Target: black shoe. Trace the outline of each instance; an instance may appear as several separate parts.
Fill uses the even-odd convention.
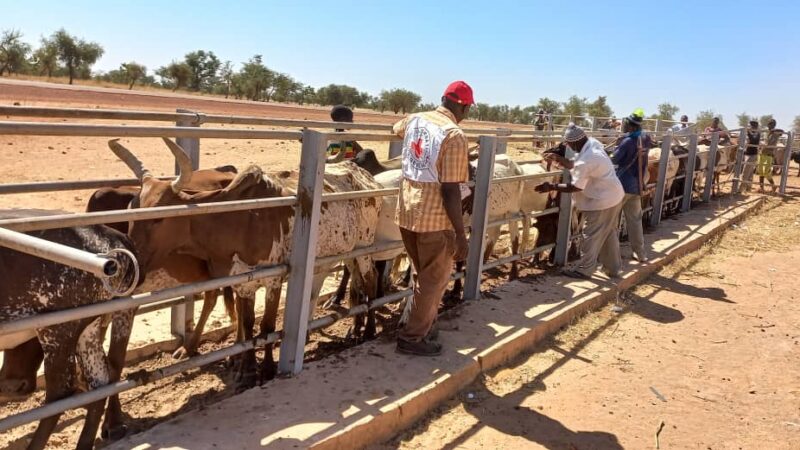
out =
[[[418,342],[412,342],[399,338],[398,337],[396,350],[400,353],[419,356],[437,356],[441,354],[442,347],[441,344],[424,339]]]
[[[425,340],[434,341],[438,341],[439,333],[439,327],[437,323],[433,323],[431,330],[428,333],[425,338]]]

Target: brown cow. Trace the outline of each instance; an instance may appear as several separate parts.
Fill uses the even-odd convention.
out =
[[[168,218],[161,220],[136,222],[131,225],[130,234],[140,254],[140,262],[147,268],[163,263],[163,259],[174,252],[189,255],[207,262],[211,276],[218,277],[247,272],[257,267],[285,263],[289,255],[295,210],[289,206],[218,214]],[[116,140],[109,141],[112,151],[125,162],[142,182],[142,195],[133,202],[133,207],[148,207],[290,196],[295,194],[298,176],[297,171],[266,174],[254,165],[241,173],[224,189],[204,191],[187,191],[181,189],[192,176],[190,161],[181,147],[166,138],[165,140],[182,170],[177,183],[170,183],[151,176],[139,160]],[[351,251],[356,247],[372,245],[378,219],[379,201],[372,197],[355,200],[325,203],[322,208],[319,231],[317,257],[331,256]],[[262,336],[274,331],[282,282],[279,277],[247,282],[235,287],[239,330],[242,338],[249,341],[253,337],[255,292],[260,287],[267,288],[265,313],[261,325]],[[324,192],[341,192],[382,188],[368,173],[349,162],[326,166],[324,181]],[[354,281],[373,299],[377,285],[377,278],[370,257],[358,257],[345,262],[353,275]],[[238,375],[241,388],[251,387],[257,381],[254,350],[245,353]],[[266,348],[261,374],[262,380],[271,378],[276,374],[271,345]],[[333,267],[316,267],[311,298],[315,301],[324,280]],[[366,332],[374,331],[374,316],[370,315]]]

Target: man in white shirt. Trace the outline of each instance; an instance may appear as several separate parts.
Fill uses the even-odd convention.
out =
[[[583,130],[570,123],[565,132],[565,144],[578,154],[574,161],[554,153],[545,154],[545,160],[553,161],[570,171],[572,179],[570,183],[555,184],[546,182],[536,187],[537,192],[557,191],[574,194],[576,208],[582,212],[585,221],[583,231],[584,237],[581,247],[581,259],[571,268],[565,269],[562,273],[573,278],[590,279],[593,275],[599,262],[603,267],[605,274],[612,278],[619,277],[621,269],[621,262],[618,237],[618,225],[624,192],[623,188],[615,172],[613,165],[602,144],[594,138],[588,138]]]

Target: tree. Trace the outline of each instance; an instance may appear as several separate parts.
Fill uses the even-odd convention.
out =
[[[402,89],[392,89],[388,91],[381,91],[380,96],[381,100],[387,105],[388,109],[392,110],[396,114],[402,111],[403,115],[405,113],[415,111],[421,100],[421,97],[417,94],[408,90]]]
[[[705,110],[698,113],[696,119],[696,130],[703,130],[707,127],[711,125],[714,117],[718,117],[720,120],[720,129],[727,129],[724,124],[722,116],[717,114],[712,110]]]
[[[37,72],[40,76],[46,74],[50,79],[59,68],[58,61],[58,48],[55,42],[50,39],[42,38],[40,47],[33,53],[32,62]]]
[[[0,37],[0,77],[7,71],[9,74],[21,72],[27,63],[28,55],[31,50],[31,45],[21,41],[22,33],[15,30],[5,30]]]
[[[147,70],[145,66],[132,61],[130,62],[121,64],[120,69],[124,72],[126,81],[129,85],[129,90],[131,90],[136,82],[146,76]]]
[[[192,74],[191,68],[185,63],[180,63],[173,61],[168,66],[164,66],[158,69],[156,73],[162,80],[162,84],[166,87],[172,87],[173,92],[174,91],[187,86],[190,81]]]
[[[737,122],[739,127],[747,127],[749,126],[749,122],[752,118],[745,112],[742,113],[737,115]]]
[[[793,123],[793,130],[795,134],[800,133],[800,115],[799,115],[795,117]]]
[[[103,55],[104,51],[100,45],[94,42],[89,42],[73,36],[69,34],[62,28],[53,34],[52,39],[56,46],[59,60],[66,66],[69,77],[69,84],[73,84],[76,73],[80,72],[82,76],[86,77],[86,72],[90,72],[91,66]]]
[[[663,102],[657,106],[657,112],[649,117],[652,119],[659,119],[669,121],[675,121],[675,116],[680,109],[680,108],[667,102]]]
[[[431,111],[435,110],[438,106],[436,104],[431,102],[432,103],[423,103],[419,104],[414,112],[418,112]]]
[[[330,84],[330,85],[319,88],[316,93],[316,103],[323,105],[330,105],[343,104],[352,107],[362,107],[370,104],[372,97],[367,93],[358,91],[356,88],[345,85]]]
[[[214,53],[210,51],[199,50],[185,54],[185,64],[191,69],[191,75],[189,85],[189,90],[210,92],[217,81],[217,76],[221,63]]]
[[[256,101],[262,100],[267,94],[267,90],[272,85],[275,73],[266,67],[263,63],[262,55],[254,55],[251,59],[242,66],[242,68],[235,78],[234,83],[244,97],[251,100]]]
[[[580,98],[573,94],[563,105],[563,114],[575,116],[583,116],[587,110],[587,98]]]
[[[766,128],[769,122],[773,120],[774,120],[774,118],[772,114],[766,114],[768,115],[764,115],[759,118],[759,123],[762,128]]]
[[[588,104],[586,108],[586,112],[589,116],[607,118],[613,116],[613,111],[607,103],[607,96],[599,96],[596,100]]]
[[[228,98],[231,92],[232,85],[234,73],[233,68],[231,61],[226,61],[220,68],[219,73],[219,77],[220,83],[216,85],[217,93],[224,93],[226,99]]]

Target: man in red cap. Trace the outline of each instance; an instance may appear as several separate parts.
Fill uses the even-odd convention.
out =
[[[397,347],[398,352],[424,356],[434,356],[441,353],[441,345],[435,341],[437,333],[432,332],[440,301],[449,282],[454,260],[464,261],[467,251],[467,243],[462,218],[460,185],[468,181],[468,142],[458,123],[465,119],[474,100],[471,87],[461,80],[450,84],[443,94],[441,106],[432,111],[410,115],[394,125],[394,133],[403,138],[402,163],[403,178],[400,185],[396,220],[400,228],[405,248],[412,262],[416,275],[409,319],[399,333]]]

